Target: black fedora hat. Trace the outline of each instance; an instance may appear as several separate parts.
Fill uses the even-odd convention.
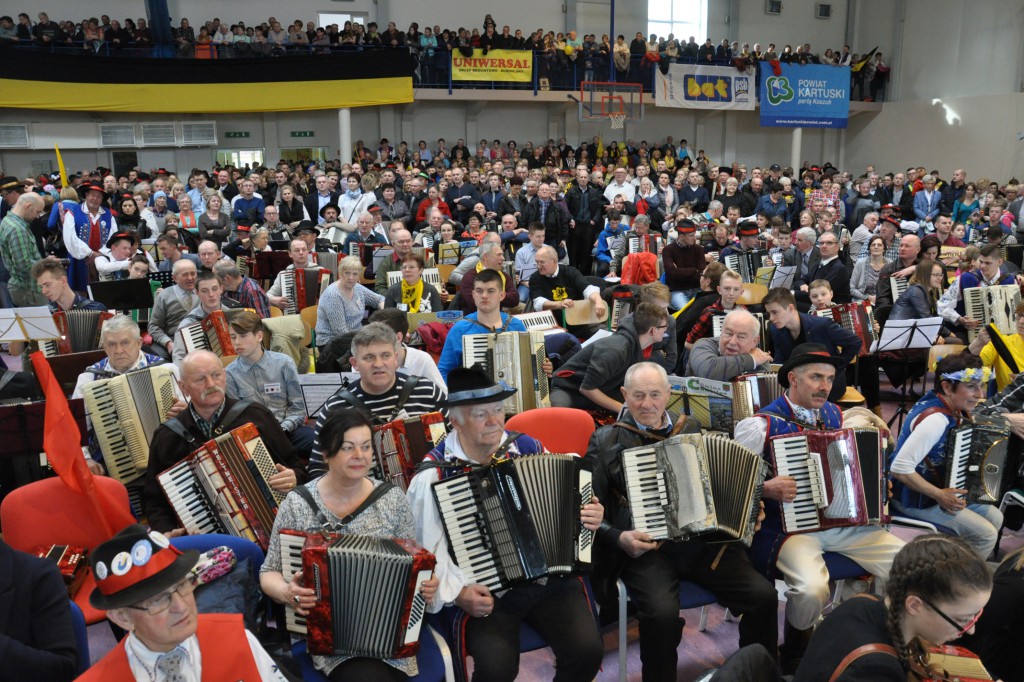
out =
[[[846,362],[843,358],[832,356],[823,344],[804,343],[794,347],[789,359],[784,362],[778,373],[778,379],[781,386],[789,389],[789,382],[788,375],[790,371],[807,364],[829,364],[839,370],[845,366]]]
[[[24,192],[24,184],[22,180],[13,176],[5,176],[0,179],[0,194],[15,190],[20,192]]]
[[[136,236],[134,233],[123,231],[119,231],[109,237],[106,243],[106,247],[109,248],[117,241],[125,239],[128,240],[134,244],[136,240]]]
[[[313,225],[312,221],[306,220],[300,221],[295,230],[296,237],[304,232],[310,232],[318,236],[320,235],[320,231]]]
[[[171,545],[168,539],[160,533],[148,531],[140,524],[133,524],[99,545],[91,553],[90,562],[97,586],[89,596],[89,602],[95,608],[102,610],[125,607],[137,604],[161,593],[184,579],[198,562],[199,554],[196,550],[181,551]]]
[[[448,395],[445,403],[449,408],[462,405],[471,405],[495,403],[501,402],[515,394],[517,389],[509,386],[503,381],[494,382],[478,363],[470,368],[455,368],[449,373],[447,382],[448,388]]]
[[[322,207],[319,212],[320,217],[324,217],[324,211],[328,208],[333,208],[340,217],[341,210],[338,204],[331,202],[329,202]]]

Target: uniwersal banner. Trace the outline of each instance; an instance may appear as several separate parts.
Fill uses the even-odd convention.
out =
[[[760,111],[761,125],[773,127],[813,127],[846,128],[849,114],[850,68],[822,65],[780,63],[778,76],[768,61],[761,64]]]
[[[490,81],[513,82],[532,82],[534,52],[527,50],[509,50],[493,49],[484,54],[481,49],[474,49],[472,57],[467,57],[457,50],[452,50],[452,80],[457,81]]]
[[[656,85],[655,100],[658,107],[713,109],[753,110],[755,105],[754,83],[755,79],[753,69],[741,71],[731,67],[678,64],[672,63],[666,75],[656,70]]]

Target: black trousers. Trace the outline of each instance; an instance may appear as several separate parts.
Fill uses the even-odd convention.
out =
[[[549,578],[544,585],[537,583],[511,589],[495,601],[495,608],[488,617],[469,619],[466,630],[466,644],[474,666],[473,678],[475,682],[511,682],[517,678],[519,667],[520,625],[524,622],[536,630],[552,648],[556,660],[554,682],[590,682],[596,675],[603,659],[603,644],[580,581],[574,578]]]
[[[328,677],[333,682],[353,682],[357,680],[361,682],[402,682],[410,679],[403,672],[390,666],[381,660],[368,658],[351,658],[336,666]]]
[[[685,622],[680,615],[679,600],[679,581],[685,579],[700,585],[714,594],[718,603],[742,617],[739,626],[739,643],[741,647],[751,644],[761,644],[774,656],[778,647],[778,597],[773,585],[754,569],[745,551],[736,543],[728,544],[716,566],[711,567],[722,546],[696,541],[683,542],[667,542],[659,549],[629,560],[620,575],[637,609],[643,682],[669,682],[677,679],[678,648]]]
[[[568,255],[570,263],[585,275],[591,274],[593,259],[592,254],[597,234],[595,225],[576,221],[576,227],[570,230],[567,242]]]
[[[750,645],[741,649],[727,659],[709,682],[777,682],[781,679],[777,663],[772,655],[761,645]]]

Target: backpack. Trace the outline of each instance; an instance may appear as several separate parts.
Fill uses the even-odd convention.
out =
[[[448,333],[452,326],[452,323],[435,322],[431,322],[419,326],[418,331],[424,345],[426,351],[435,357],[442,352]]]
[[[643,252],[628,255],[624,260],[621,276],[621,285],[640,285],[656,281],[659,277],[658,270],[658,256],[650,252]]]

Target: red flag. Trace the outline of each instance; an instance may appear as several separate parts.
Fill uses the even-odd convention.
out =
[[[30,358],[46,399],[44,426],[43,448],[52,467],[66,485],[73,490],[84,495],[95,503],[97,518],[111,537],[123,528],[136,522],[130,511],[113,498],[105,488],[96,486],[94,478],[86,463],[80,446],[81,436],[77,423],[71,412],[66,398],[43,353],[36,351]]]

